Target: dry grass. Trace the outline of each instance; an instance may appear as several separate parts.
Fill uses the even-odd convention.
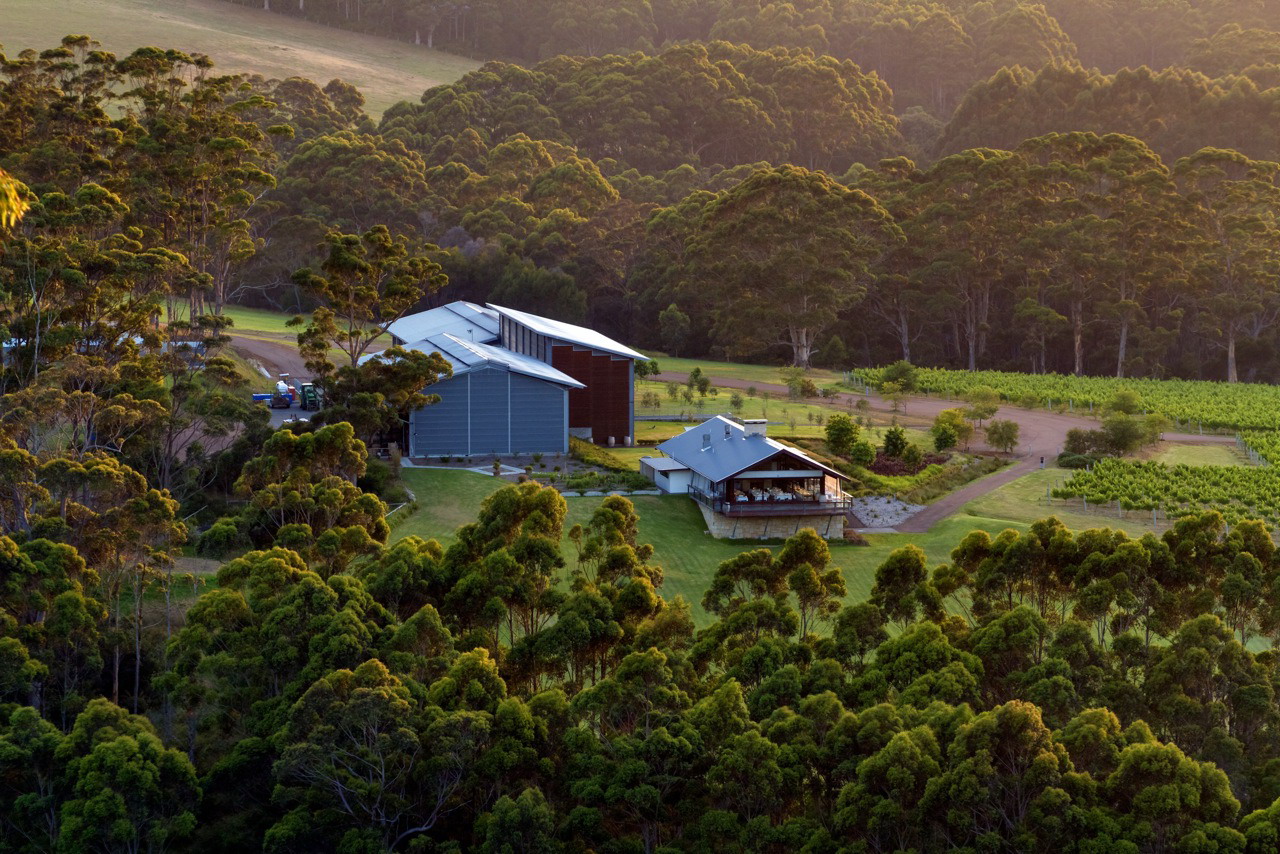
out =
[[[219,70],[258,73],[270,78],[307,77],[322,85],[335,77],[356,85],[366,97],[366,108],[375,118],[398,100],[415,100],[429,87],[453,81],[479,65],[464,57],[373,36],[357,34],[217,0],[1,0],[0,5],[0,43],[10,55],[29,47],[37,50],[55,46],[65,34],[89,34],[119,56],[141,46],[156,46],[209,55]]]

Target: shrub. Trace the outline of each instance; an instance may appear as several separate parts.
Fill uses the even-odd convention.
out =
[[[882,369],[880,376],[881,384],[889,382],[896,383],[902,392],[914,392],[917,388],[917,368],[906,360],[900,360]]]
[[[847,457],[851,463],[864,467],[868,466],[875,460],[876,454],[874,446],[870,443],[866,441],[858,441],[853,444]]]
[[[825,430],[826,444],[831,451],[837,455],[847,457],[859,436],[859,429],[848,415],[837,413],[831,416],[826,425]]]
[[[1130,389],[1121,389],[1116,392],[1107,403],[1106,409],[1113,412],[1131,415],[1136,413],[1141,407],[1141,399],[1137,392]]]
[[[1095,462],[1095,458],[1089,455],[1069,452],[1064,452],[1057,457],[1057,463],[1060,467],[1070,469],[1082,469],[1086,468]]]
[[[941,452],[955,447],[957,443],[958,439],[954,428],[947,424],[935,424],[932,432],[934,439],[934,446],[936,451]]]
[[[901,407],[906,395],[905,391],[899,383],[893,382],[885,382],[881,384],[881,395],[885,398],[890,401],[892,411],[898,411]]]
[[[1117,456],[1121,456],[1135,450],[1143,444],[1145,437],[1145,433],[1142,423],[1123,413],[1119,412],[1108,416],[1103,420],[1101,432],[1105,443],[1105,448],[1108,453]]]
[[[1160,441],[1163,433],[1170,429],[1173,425],[1168,418],[1161,414],[1151,413],[1144,417],[1142,423],[1144,435],[1144,443],[1153,444]]]
[[[909,467],[913,469],[917,468],[923,463],[923,454],[919,447],[914,444],[908,444],[901,454],[902,461]]]
[[[973,421],[981,422],[995,415],[999,408],[1001,399],[999,393],[994,389],[987,386],[980,386],[970,391],[965,397],[969,405],[965,413],[965,417]]]
[[[739,412],[744,408],[745,402],[743,395],[738,392],[733,392],[730,396],[730,406],[735,412]]]
[[[605,448],[575,437],[570,437],[570,456],[583,463],[612,471],[630,471],[628,465]]]
[[[565,479],[565,488],[572,491],[587,491],[599,489],[602,482],[601,476],[596,472],[588,471],[574,474]]]
[[[966,414],[963,410],[956,408],[942,410],[935,418],[931,431],[935,437],[935,443],[939,431],[945,428],[950,430],[954,435],[955,439],[952,446],[961,444],[967,447],[974,430],[972,423],[966,418]]]
[[[1092,449],[1093,438],[1091,434],[1098,431],[1089,431],[1079,428],[1074,428],[1067,431],[1064,446],[1064,455],[1081,456],[1089,453]]]
[[[895,426],[886,431],[882,448],[886,456],[893,458],[901,458],[909,445],[902,427]]]
[[[993,420],[986,426],[986,433],[987,441],[991,446],[1007,453],[1012,452],[1019,442],[1020,427],[1016,422],[1009,420]]]
[[[222,558],[248,549],[251,545],[249,538],[238,528],[236,519],[223,516],[201,535],[197,543],[197,553],[203,557]]]
[[[389,464],[376,458],[371,457],[367,460],[365,473],[357,479],[356,486],[366,492],[382,497],[394,481],[393,473]]]

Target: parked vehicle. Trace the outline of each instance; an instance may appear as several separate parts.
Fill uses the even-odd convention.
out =
[[[323,400],[323,396],[321,390],[312,383],[303,383],[300,388],[300,405],[301,409],[309,411],[315,411],[321,408]]]
[[[289,384],[289,374],[280,374],[274,390],[268,393],[256,393],[252,395],[252,401],[266,403],[272,408],[291,408],[299,399],[299,394],[297,388]]]

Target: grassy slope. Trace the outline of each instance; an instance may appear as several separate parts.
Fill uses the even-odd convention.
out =
[[[1249,464],[1248,458],[1235,447],[1223,445],[1196,445],[1164,443],[1160,448],[1154,458],[1158,461],[1170,465],[1182,464],[1196,466],[1243,466]]]
[[[1152,529],[1150,514],[1138,511],[1126,512],[1121,519],[1114,511],[1096,512],[1084,512],[1081,500],[1046,499],[1046,487],[1055,488],[1072,475],[1070,470],[1053,467],[1040,471],[1036,471],[1003,486],[967,504],[963,509],[963,513],[973,517],[1006,519],[1021,526],[1048,516],[1055,516],[1073,530],[1107,527],[1122,530],[1137,537]],[[1159,530],[1168,527],[1162,523]]]
[[[219,70],[254,72],[273,78],[304,76],[322,85],[335,77],[356,85],[364,94],[369,112],[376,117],[397,100],[415,100],[429,87],[450,82],[479,66],[474,60],[372,36],[360,35],[217,0],[27,0],[4,0],[0,5],[0,42],[10,54],[28,47],[42,49],[55,46],[65,34],[88,33],[120,56],[142,45],[170,48],[209,55]]]
[[[232,334],[250,334],[261,333],[271,337],[282,337],[294,341],[299,329],[287,327],[287,323],[294,315],[269,310],[231,305],[225,305],[222,314],[233,321]],[[185,303],[180,313],[175,312],[174,316],[182,320],[186,320]]]
[[[815,438],[825,435],[825,428],[817,423],[820,418],[823,422],[834,413],[843,413],[856,417],[859,413],[850,406],[818,400],[802,402],[774,395],[767,399],[743,393],[743,408],[734,414],[743,418],[766,418],[769,423],[768,434],[775,437],[789,436]],[[649,416],[690,415],[696,420],[730,412],[732,390],[722,390],[717,395],[704,398],[695,397],[692,405],[680,398],[670,399],[666,382],[637,381],[635,411],[638,418]],[[681,432],[688,427],[689,423],[636,421],[636,441],[643,443],[668,438]],[[873,428],[864,432],[862,438],[879,445],[892,416],[876,412],[863,416],[874,424]],[[904,427],[908,439],[926,449],[931,447],[932,439],[926,431]],[[654,391],[658,396],[660,404],[656,407],[642,405],[643,394]],[[776,369],[762,366],[732,366],[741,370],[768,372]],[[708,373],[720,370],[719,363],[700,363]]]
[[[706,534],[702,516],[692,501],[682,496],[632,496],[640,517],[640,540],[655,545],[655,561],[665,569],[664,596],[682,595],[695,605],[694,612],[701,623],[707,620],[698,604],[719,563],[753,546],[718,541]],[[393,531],[393,540],[413,535],[436,539],[448,544],[456,527],[474,519],[481,500],[505,482],[471,472],[405,468],[402,475],[418,497],[422,508]],[[924,549],[932,564],[946,561],[950,551],[967,532],[979,528],[995,533],[1008,527],[1026,527],[1001,520],[965,516],[946,520],[924,535],[870,535],[870,547],[833,545],[834,562],[844,571],[850,602],[864,601],[869,595],[876,569],[893,549],[912,543]],[[602,499],[569,497],[565,529],[588,520]],[[571,557],[574,548],[566,539],[563,552]]]
[[[658,363],[660,369],[664,372],[687,374],[695,367],[700,367],[710,376],[754,382],[776,384],[783,384],[780,372],[782,368],[775,366],[766,366],[671,357],[658,352],[648,352]],[[809,372],[810,378],[820,386],[841,381],[843,377],[842,373],[821,369],[814,369]]]

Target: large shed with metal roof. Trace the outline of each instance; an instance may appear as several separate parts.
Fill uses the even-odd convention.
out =
[[[584,387],[570,393],[569,423],[572,434],[599,444],[629,444],[634,434],[634,363],[647,357],[594,330],[495,305],[488,304],[499,316],[499,339],[503,346],[546,362],[581,382]]]
[[[545,363],[494,345],[470,342],[448,332],[431,336],[420,343],[441,354],[452,365],[453,375],[427,389],[439,397],[439,401],[409,414],[408,445],[410,457],[509,455],[537,453],[565,453],[568,449],[568,393],[582,384]]]
[[[453,367],[453,376],[427,390],[440,398],[439,402],[409,414],[407,443],[410,457],[506,455],[566,452],[571,434],[601,444],[629,445],[634,433],[634,362],[646,357],[594,330],[504,307],[459,301],[401,318],[388,328],[396,345],[425,352],[439,352]]]

